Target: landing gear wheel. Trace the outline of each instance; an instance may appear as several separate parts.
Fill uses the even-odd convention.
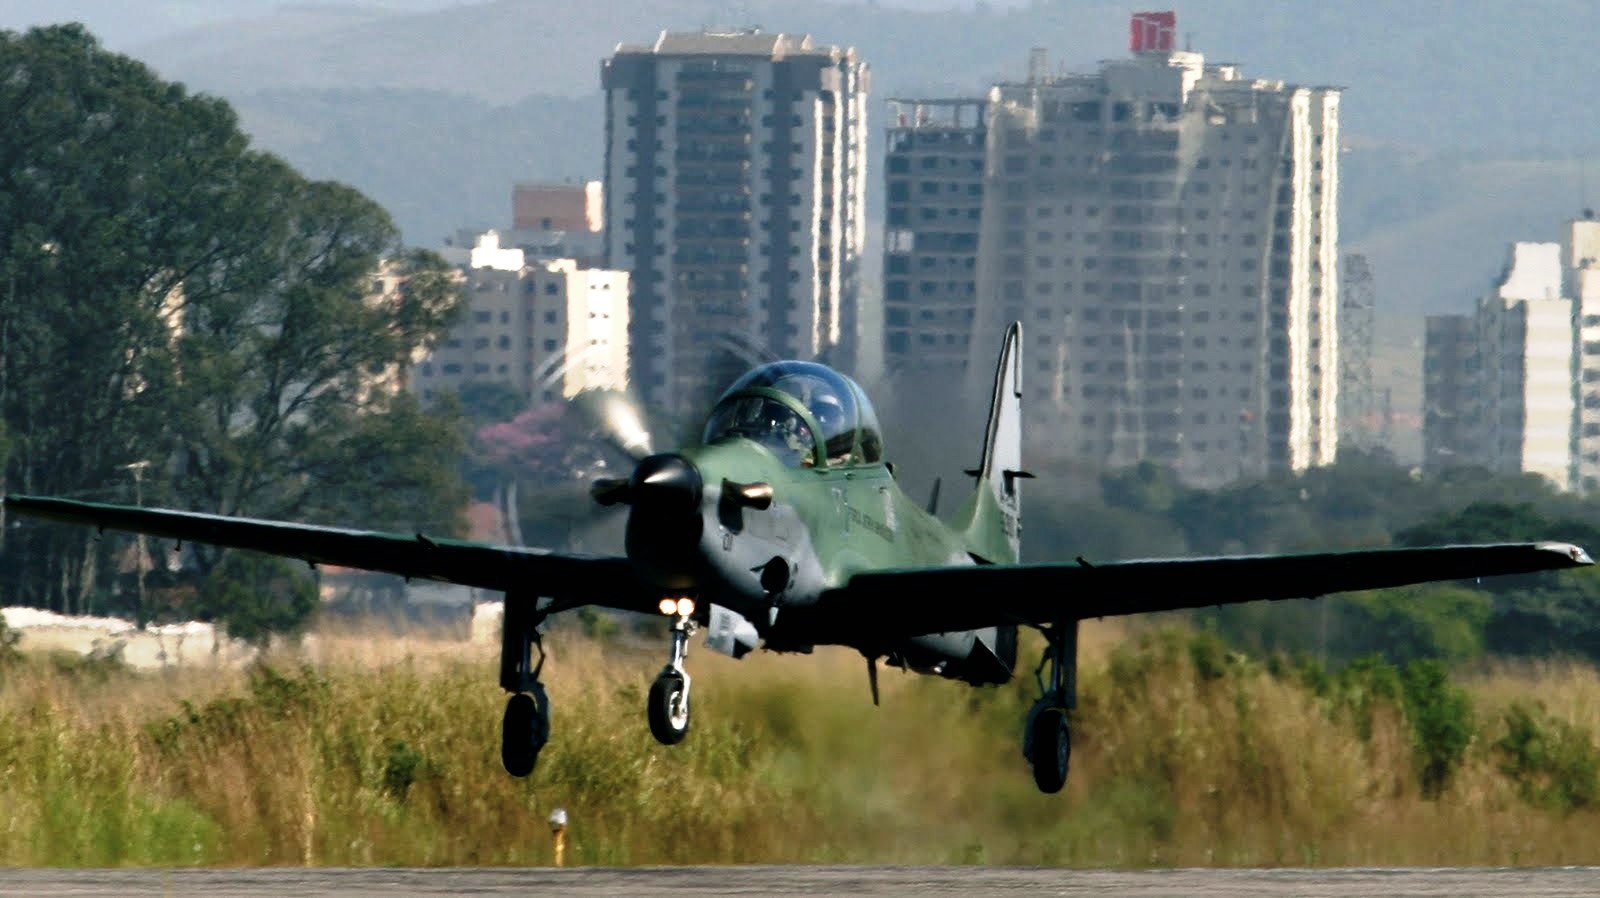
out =
[[[688,732],[690,721],[690,710],[688,684],[683,676],[675,672],[664,672],[655,679],[649,693],[647,713],[650,730],[655,739],[663,745],[674,745],[680,743]]]
[[[533,770],[539,754],[548,740],[550,732],[547,701],[539,684],[533,684],[538,697],[525,693],[513,694],[508,700],[503,718],[502,737],[502,764],[509,775],[520,778],[528,776]]]
[[[1070,729],[1066,710],[1053,702],[1047,705],[1038,707],[1031,716],[1026,739],[1025,750],[1037,786],[1042,793],[1053,794],[1060,792],[1067,779],[1070,756]]]

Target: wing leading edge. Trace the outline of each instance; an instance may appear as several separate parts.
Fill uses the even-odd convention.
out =
[[[7,511],[32,517],[265,552],[318,564],[337,565],[506,592],[547,597],[567,605],[599,604],[626,610],[654,611],[656,598],[639,582],[624,558],[565,554],[543,550],[385,532],[357,530],[257,519],[26,496],[6,496],[3,504]]]
[[[1008,623],[1037,625],[1071,620],[1193,608],[1252,601],[1317,597],[1340,592],[1580,567],[1593,563],[1583,548],[1567,543],[1545,542],[1352,551],[1331,553],[1134,560],[1101,564],[1073,563],[973,566],[859,573],[843,587],[823,594],[814,610],[817,621],[853,618],[873,636],[901,637],[978,628]]]

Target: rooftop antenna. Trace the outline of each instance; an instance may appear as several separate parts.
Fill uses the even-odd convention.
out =
[[[1583,209],[1583,218],[1592,220],[1595,216],[1589,200],[1587,178],[1587,154],[1580,154],[1579,158],[1580,190],[1580,196]]]

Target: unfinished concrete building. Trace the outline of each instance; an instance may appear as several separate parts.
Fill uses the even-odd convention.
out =
[[[1171,466],[1190,482],[1204,484],[1333,462],[1338,442],[1338,89],[1246,78],[1234,64],[1207,64],[1201,54],[1173,49],[1171,13],[1136,16],[1131,58],[1105,63],[1093,74],[1050,75],[1037,57],[1029,79],[992,89],[977,280],[977,346],[997,345],[997,330],[1013,318],[1025,320],[1030,433],[1035,450],[1119,467],[1147,459]]]

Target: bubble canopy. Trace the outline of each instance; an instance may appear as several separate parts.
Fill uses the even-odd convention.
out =
[[[710,414],[703,438],[706,445],[740,437],[759,443],[790,467],[837,466],[878,463],[882,458],[882,444],[877,416],[861,388],[851,379],[823,365],[811,362],[781,361],[760,366],[740,378],[724,394]]]

